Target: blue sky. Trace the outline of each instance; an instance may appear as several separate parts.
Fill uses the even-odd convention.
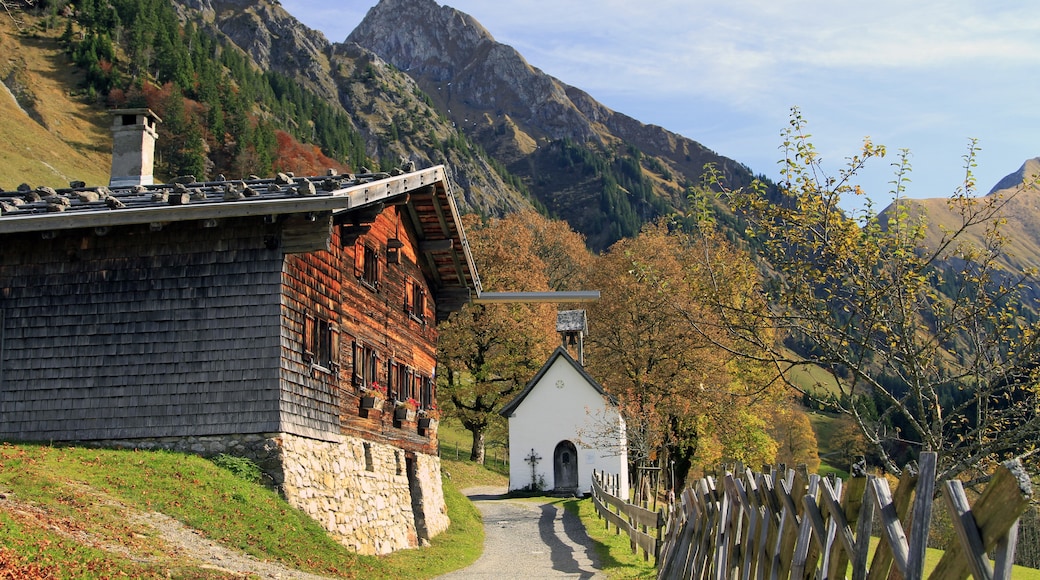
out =
[[[792,106],[800,108],[828,173],[836,173],[848,155],[857,153],[865,137],[888,148],[890,154],[867,170],[858,181],[881,208],[890,200],[891,166],[899,149],[910,149],[913,169],[908,194],[914,197],[948,197],[964,182],[964,158],[970,137],[979,140],[978,166],[974,171],[982,195],[1002,177],[1017,170],[1025,160],[1040,155],[1040,10],[1028,1],[920,0],[733,0],[710,2],[698,0],[512,0],[450,0],[442,2],[476,18],[496,39],[517,49],[531,65],[587,92],[609,108],[691,138],[774,179],[779,179],[780,139]],[[342,42],[377,0],[282,0],[283,7],[308,26],[322,31],[332,42]]]

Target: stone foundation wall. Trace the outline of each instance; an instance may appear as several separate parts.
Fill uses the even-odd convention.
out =
[[[338,541],[362,554],[386,554],[397,550],[417,547],[448,528],[449,522],[441,481],[439,457],[418,453],[407,453],[403,449],[358,438],[342,436],[335,442],[317,440],[284,433],[273,434],[124,440],[102,442],[106,446],[183,451],[209,457],[224,453],[248,458],[257,463],[282,491],[287,501],[316,520]]]
[[[385,554],[401,549],[412,548],[447,528],[447,512],[440,483],[439,458],[416,454],[412,455],[399,448],[345,436],[337,444],[283,434],[283,454],[284,490],[288,501],[321,523],[340,542],[363,554]],[[413,503],[413,494],[420,495],[421,501]]]

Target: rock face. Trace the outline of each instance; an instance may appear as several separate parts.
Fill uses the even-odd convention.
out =
[[[1027,181],[1033,181],[1040,173],[1040,157],[1036,157],[1025,161],[1021,167],[1016,171],[1004,177],[990,190],[988,194],[993,194],[999,191],[1013,189],[1022,185]]]
[[[712,152],[695,141],[653,125],[648,125],[603,106],[588,94],[534,68],[513,48],[496,41],[491,34],[472,17],[431,0],[381,0],[346,39],[363,46],[412,77],[449,118],[487,151],[524,179],[534,197],[587,236],[591,246],[600,249],[618,238],[601,230],[618,216],[599,208],[606,203],[601,196],[610,187],[603,180],[560,176],[574,167],[565,150],[572,143],[606,160],[605,164],[622,163],[614,151],[638,150],[638,154],[657,158],[647,166],[667,167],[668,178],[653,183],[653,199],[638,200],[633,210],[644,221],[669,212],[661,206],[681,210],[686,202],[683,182],[699,183],[705,164],[714,162],[732,187],[748,184],[753,176],[745,166]]]
[[[749,183],[752,173],[741,164],[718,155],[690,139],[608,109],[586,93],[532,67],[515,49],[500,43],[472,17],[431,0],[381,0],[343,43],[334,43],[295,20],[277,2],[233,0],[175,0],[184,21],[203,22],[247,53],[259,67],[285,74],[349,114],[371,157],[383,160],[409,159],[419,166],[445,164],[460,188],[456,193],[463,211],[493,216],[538,206],[566,220],[587,238],[592,248],[601,250],[620,237],[637,233],[641,223],[685,209],[687,184],[699,184],[705,163],[715,163],[733,188]]]
[[[507,114],[537,136],[558,139],[567,137],[580,141],[598,138],[589,119],[567,95],[569,87],[529,65],[515,49],[499,43],[472,17],[447,6],[442,7],[432,0],[383,0],[371,10],[347,39],[371,50],[415,78],[432,94],[431,87],[446,94],[449,108],[464,107],[472,110]]]
[[[338,101],[338,87],[329,70],[328,57],[331,45],[323,34],[307,27],[294,18],[277,3],[247,1],[243,0],[184,0],[178,3],[183,20],[194,20],[187,15],[194,13],[200,13],[204,20],[212,23],[232,42],[248,54],[261,70],[291,71],[291,76],[303,76],[309,88],[322,97],[333,102]]]

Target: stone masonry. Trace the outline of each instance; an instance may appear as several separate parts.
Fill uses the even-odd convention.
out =
[[[417,547],[448,528],[449,520],[443,496],[439,457],[420,453],[408,453],[401,448],[341,435],[339,442],[321,441],[284,433],[278,434],[118,440],[88,443],[116,447],[147,449],[167,449],[211,457],[224,453],[245,457],[255,461],[281,490],[288,502],[319,522],[337,541],[362,554],[387,554],[397,550]]]
[[[416,547],[447,528],[449,523],[441,485],[440,458],[423,454],[408,455],[400,448],[345,436],[336,444],[285,434],[283,438],[283,467],[285,495],[290,502],[318,521],[340,542],[363,554],[386,554],[397,550]]]

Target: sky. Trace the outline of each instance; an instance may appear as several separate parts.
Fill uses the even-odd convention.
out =
[[[888,155],[868,166],[857,181],[880,209],[891,200],[892,165],[901,149],[909,150],[912,172],[906,194],[912,197],[949,197],[963,187],[969,141],[976,138],[979,148],[973,173],[982,196],[1003,177],[1018,170],[1026,159],[1040,156],[1040,9],[1027,0],[868,0],[730,0],[710,2],[699,0],[438,0],[474,17],[500,42],[512,46],[531,64],[565,83],[580,88],[611,109],[691,138],[773,180],[779,180],[782,136],[794,106],[801,111],[827,174],[836,175],[850,155],[858,154],[865,138],[887,147]],[[282,6],[305,25],[323,32],[331,42],[342,42],[377,0],[281,0]]]

